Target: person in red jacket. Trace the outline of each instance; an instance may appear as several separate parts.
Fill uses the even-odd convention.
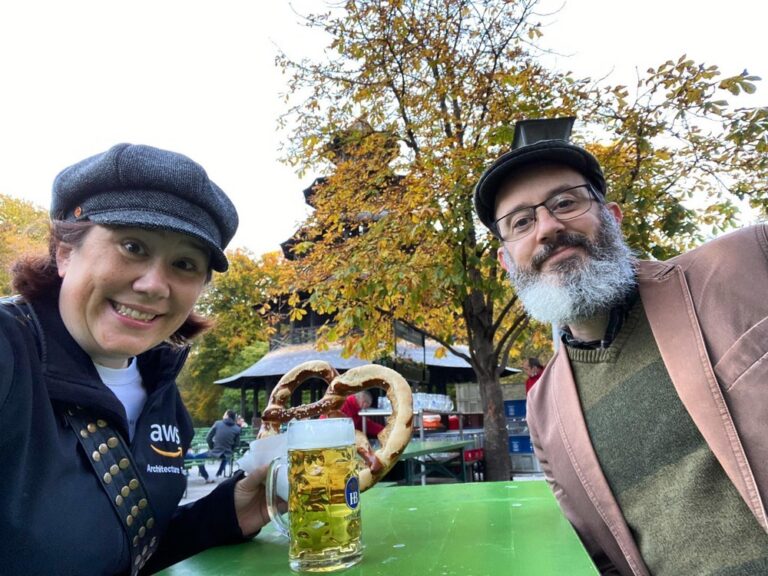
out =
[[[544,367],[536,357],[530,357],[523,361],[523,365],[522,366],[523,370],[528,377],[525,383],[526,394],[528,393],[539,378],[543,371]]]
[[[362,418],[359,414],[360,410],[365,410],[371,407],[372,403],[372,396],[368,391],[364,390],[352,395],[348,396],[340,410],[346,415],[353,420],[355,429],[363,431]],[[369,418],[366,422],[366,434],[370,437],[376,437],[385,427]]]

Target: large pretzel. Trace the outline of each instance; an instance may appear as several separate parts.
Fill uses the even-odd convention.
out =
[[[380,480],[395,464],[411,438],[413,413],[411,388],[403,377],[392,369],[377,365],[367,365],[351,369],[341,376],[327,362],[311,361],[300,364],[284,375],[271,393],[266,409],[262,412],[262,424],[257,437],[261,438],[279,433],[280,425],[294,419],[312,418],[324,414],[331,417],[345,416],[339,411],[347,396],[369,388],[378,387],[384,389],[392,407],[392,413],[387,419],[385,427],[378,435],[381,447],[374,452],[364,434],[357,430],[355,434],[357,451],[363,459],[358,471],[360,491],[364,491]],[[326,393],[318,402],[290,408],[287,405],[294,390],[309,378],[319,378],[329,383]]]

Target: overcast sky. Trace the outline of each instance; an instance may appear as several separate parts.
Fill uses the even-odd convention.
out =
[[[29,200],[48,209],[52,179],[62,168],[120,142],[144,143],[181,152],[202,164],[212,178],[230,195],[239,210],[241,225],[231,247],[243,246],[258,254],[279,249],[279,243],[290,236],[307,213],[301,192],[313,179],[312,174],[302,179],[278,161],[280,138],[275,121],[285,105],[280,98],[284,79],[273,64],[277,45],[293,56],[319,53],[318,37],[309,37],[287,2],[246,0],[21,0],[0,2],[0,192]],[[581,76],[608,77],[610,83],[633,83],[636,73],[686,53],[694,60],[719,65],[725,74],[736,74],[745,69],[768,80],[763,33],[768,9],[762,1],[736,0],[718,4],[691,0],[645,0],[639,3],[614,0],[543,0],[538,12],[560,12],[541,19],[548,23],[543,44],[562,54],[550,61]],[[740,99],[741,105],[767,105],[768,86],[762,82],[755,97]],[[318,1],[302,0],[293,3],[300,12]]]

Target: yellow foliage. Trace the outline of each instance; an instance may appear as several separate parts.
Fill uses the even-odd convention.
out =
[[[10,266],[19,258],[26,255],[38,253],[44,253],[47,249],[48,225],[49,220],[47,212],[29,202],[0,194],[0,296],[11,294],[10,277]]]
[[[661,258],[696,241],[701,215],[682,207],[694,190],[717,202],[719,225],[728,226],[734,218],[721,195],[740,193],[765,206],[768,168],[764,155],[768,125],[755,111],[733,111],[721,102],[721,92],[750,92],[756,79],[746,76],[717,81],[718,71],[683,57],[652,69],[633,87],[596,86],[591,80],[546,69],[527,48],[542,34],[527,2],[447,0],[443,2],[356,0],[329,14],[307,15],[307,24],[330,35],[332,48],[323,60],[295,62],[282,54],[277,61],[290,74],[293,105],[286,115],[295,130],[290,136],[288,160],[305,170],[314,169],[325,176],[312,190],[313,211],[301,235],[301,257],[287,264],[292,320],[302,319],[307,305],[332,315],[347,353],[372,355],[392,349],[392,317],[403,318],[446,346],[466,342],[483,352],[472,356],[489,394],[498,392],[497,366],[511,341],[510,359],[543,346],[545,331],[529,324],[494,256],[499,244],[474,219],[471,191],[489,161],[508,150],[517,119],[576,115],[580,120],[573,139],[597,155],[608,178],[608,198],[625,206],[624,230],[635,250]],[[309,295],[303,303],[297,293]]]

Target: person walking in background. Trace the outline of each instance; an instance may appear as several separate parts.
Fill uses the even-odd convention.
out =
[[[544,367],[536,357],[529,357],[524,360],[522,366],[523,370],[527,377],[525,384],[526,396],[533,386],[539,378],[544,369]]]
[[[229,267],[224,250],[237,229],[238,216],[230,200],[198,164],[183,155],[144,145],[121,144],[63,170],[54,180],[48,254],[20,259],[13,268],[13,285],[19,296],[0,301],[0,422],[14,424],[0,436],[0,456],[5,464],[0,480],[0,570],[4,574],[78,574],[125,575],[150,574],[212,546],[247,541],[269,521],[263,489],[265,470],[246,476],[240,471],[197,502],[178,507],[186,488],[183,459],[194,435],[191,419],[175,382],[187,356],[189,341],[212,324],[192,310],[214,271],[223,272]]]
[[[559,329],[561,340],[556,352],[527,398],[527,420],[535,453],[559,503],[602,573],[639,576],[768,574],[768,443],[765,438],[768,413],[768,224],[760,224],[727,234],[666,262],[636,260],[621,233],[622,209],[606,199],[606,183],[600,164],[587,150],[567,142],[567,136],[547,133],[552,125],[543,120],[517,124],[516,133],[529,132],[484,172],[475,189],[474,203],[479,217],[501,242],[497,254],[528,314]]]
[[[340,409],[341,412],[353,420],[355,429],[363,431],[362,418],[358,413],[362,410],[366,410],[372,406],[372,395],[367,390],[363,390],[353,395],[348,396]],[[369,437],[376,437],[384,428],[384,426],[370,419],[366,419],[366,435]]]
[[[224,474],[227,464],[232,462],[235,451],[240,445],[241,428],[235,421],[237,417],[233,410],[226,410],[222,418],[214,423],[206,435],[206,440],[209,450],[192,456],[196,459],[219,459],[220,463],[216,475],[216,479]],[[206,483],[212,483],[204,464],[198,464],[200,476],[204,478]]]

